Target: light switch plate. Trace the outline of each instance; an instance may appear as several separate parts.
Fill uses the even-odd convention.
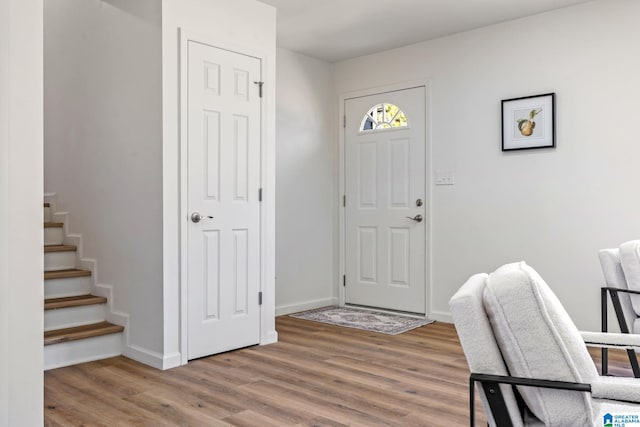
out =
[[[442,169],[435,171],[435,185],[455,185],[455,178],[454,173],[452,169]]]

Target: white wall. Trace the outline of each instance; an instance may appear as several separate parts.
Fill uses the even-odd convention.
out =
[[[266,215],[262,224],[267,233],[262,249],[266,259],[263,269],[263,301],[261,327],[262,331],[261,344],[278,340],[275,328],[275,290],[274,286],[275,264],[274,260],[275,252],[275,88],[275,64],[276,60],[275,31],[276,22],[275,9],[265,4],[252,0],[162,0],[163,96],[163,231],[164,287],[164,351],[167,367],[186,362],[186,339],[181,342],[180,336],[186,337],[186,322],[180,323],[180,301],[187,293],[181,295],[180,280],[180,228],[186,218],[180,217],[180,157],[179,74],[179,41],[180,29],[192,36],[209,41],[214,45],[244,52],[254,52],[265,57],[263,126],[264,130],[263,148],[266,161],[263,165],[262,175],[264,192],[263,208]]]
[[[43,155],[42,102],[42,0],[0,0],[0,426],[37,426],[43,424],[43,258],[42,159]]]
[[[276,253],[276,305],[278,315],[329,305],[337,304],[333,253],[337,209],[334,189],[337,184],[337,171],[336,162],[337,146],[334,142],[335,128],[335,104],[332,88],[331,67],[329,63],[283,49],[277,49],[277,146]]]
[[[596,251],[611,246],[639,237],[638,216],[640,209],[637,186],[640,181],[640,149],[636,129],[640,85],[636,84],[640,61],[639,2],[632,0],[602,0],[339,63],[334,66],[337,93],[416,79],[430,78],[430,129],[432,170],[452,168],[455,172],[455,186],[433,186],[430,212],[432,224],[431,311],[437,318],[448,319],[448,299],[472,272],[491,271],[505,262],[525,260],[538,270],[558,295],[580,328],[597,328],[599,324],[599,286],[603,283]],[[557,92],[557,149],[502,153],[501,146],[500,100],[549,92]]]
[[[162,202],[161,0],[45,0],[45,191],[58,193],[58,209],[70,212],[70,232],[83,234],[83,256],[98,259],[98,283],[114,286],[114,309],[131,314],[127,331],[129,344],[124,353],[140,359],[139,352],[153,358],[163,351],[162,318]]]

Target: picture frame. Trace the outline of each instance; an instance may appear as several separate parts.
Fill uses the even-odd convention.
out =
[[[501,104],[502,120],[502,151],[526,150],[533,149],[556,148],[555,135],[555,92],[546,94],[536,95],[502,100]]]

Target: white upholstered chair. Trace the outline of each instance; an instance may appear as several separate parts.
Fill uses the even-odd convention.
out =
[[[605,280],[606,286],[601,288],[601,299],[602,331],[608,331],[607,306],[607,295],[609,295],[622,333],[640,334],[640,239],[621,244],[619,248],[599,250],[599,257]],[[635,351],[627,350],[630,361],[635,377],[640,377],[640,368]],[[603,347],[603,375],[607,374],[607,350]]]
[[[523,262],[504,265],[490,275],[478,274],[471,277],[450,300],[450,309],[470,370],[470,422],[474,425],[474,395],[476,383],[490,425],[499,427],[522,426],[559,426],[568,427],[602,426],[605,413],[640,416],[640,379],[628,378],[600,377],[584,343],[597,343],[598,347],[613,343],[622,344],[627,348],[640,348],[640,337],[632,335],[579,332],[555,295],[540,276]]]

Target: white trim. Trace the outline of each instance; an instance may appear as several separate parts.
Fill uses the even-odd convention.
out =
[[[259,59],[260,65],[261,81],[270,82],[268,73],[269,65],[268,55],[262,51],[236,45],[232,41],[209,37],[179,28],[179,38],[180,87],[178,93],[180,108],[179,139],[178,144],[180,155],[179,178],[180,222],[179,254],[180,264],[180,332],[179,343],[181,364],[188,364],[188,338],[187,261],[187,220],[188,215],[187,184],[187,152],[186,148],[187,134],[186,112],[189,108],[186,95],[188,77],[186,71],[188,66],[187,45],[189,41],[200,43]],[[260,309],[260,345],[277,342],[277,333],[275,329],[275,279],[272,273],[274,262],[274,218],[270,213],[275,211],[275,173],[270,166],[275,157],[267,128],[269,113],[268,104],[275,91],[265,84],[261,101],[261,128],[260,132],[261,168],[261,185],[263,196],[260,206],[261,230],[260,290],[263,294],[263,303]]]
[[[432,320],[440,322],[449,323],[454,324],[451,313],[447,312],[437,311],[431,311],[429,318]]]
[[[276,307],[276,316],[280,316],[314,309],[319,308],[330,306],[337,306],[339,301],[337,297],[330,297],[321,299],[313,300],[286,305]]]
[[[261,79],[264,83],[262,90],[261,115],[261,185],[262,191],[261,214],[261,290],[263,294],[263,300],[261,308],[261,332],[260,345],[272,344],[278,342],[278,334],[275,328],[275,231],[276,170],[275,127],[271,130],[270,123],[275,124],[275,86],[276,82],[275,73],[275,53],[273,59],[265,52],[258,52],[245,49],[241,49],[261,59]],[[274,70],[273,77],[269,72],[270,68]]]
[[[163,369],[163,356],[159,353],[151,350],[145,349],[136,345],[124,345],[123,348],[122,355],[157,369]]]
[[[425,133],[427,146],[426,149],[427,154],[426,169],[426,186],[427,218],[426,222],[427,232],[426,249],[427,287],[425,295],[427,299],[426,314],[430,319],[438,321],[439,319],[432,318],[439,312],[433,309],[433,297],[434,287],[430,285],[433,283],[433,238],[433,221],[434,203],[432,187],[433,183],[431,179],[433,168],[432,136],[431,114],[432,108],[432,97],[430,96],[431,80],[425,81],[426,100],[425,123],[426,128]],[[454,323],[450,313],[446,313],[448,320],[440,320],[449,323]]]
[[[125,345],[123,348],[122,354],[127,357],[155,368],[157,369],[164,370],[179,366],[181,365],[181,357],[180,353],[176,353],[164,355],[163,354],[134,345]]]
[[[425,153],[426,157],[425,166],[425,199],[428,203],[425,208],[426,212],[425,230],[426,248],[425,267],[426,271],[425,280],[425,317],[433,319],[431,306],[432,260],[432,224],[433,202],[431,187],[432,154],[431,145],[431,124],[430,120],[431,102],[430,90],[431,84],[430,79],[426,79],[398,83],[346,92],[340,95],[338,123],[343,123],[345,112],[345,100],[356,98],[421,87],[425,87]],[[345,306],[345,291],[341,277],[346,274],[345,255],[346,257],[345,208],[341,198],[346,194],[345,179],[346,170],[345,159],[345,127],[340,125],[339,138],[339,258],[339,267],[336,281],[339,287],[339,294],[338,298],[340,306]]]
[[[179,230],[178,253],[180,261],[180,276],[179,280],[180,306],[179,313],[180,321],[179,344],[181,356],[181,364],[188,364],[188,307],[187,274],[188,268],[187,247],[187,223],[184,219],[188,217],[187,190],[187,127],[184,113],[188,108],[188,102],[186,94],[188,90],[186,70],[188,69],[188,59],[187,50],[188,39],[181,27],[179,33],[179,72],[180,86],[178,91],[179,109],[179,132],[178,147],[180,155],[178,181],[180,207],[179,220]]]

